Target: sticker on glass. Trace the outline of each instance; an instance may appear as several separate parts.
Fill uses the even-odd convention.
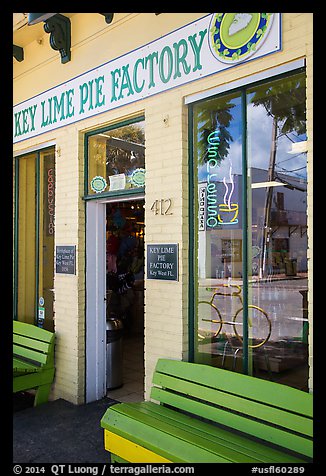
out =
[[[131,176],[131,182],[134,186],[139,187],[144,186],[145,184],[145,169],[143,168],[138,168],[134,170]]]
[[[109,177],[110,187],[110,191],[119,190],[124,190],[126,186],[126,177],[124,173],[120,173],[122,174],[118,174],[110,176]]]
[[[90,185],[92,190],[97,193],[99,193],[105,190],[107,186],[107,183],[104,177],[100,176],[95,176],[91,181]]]

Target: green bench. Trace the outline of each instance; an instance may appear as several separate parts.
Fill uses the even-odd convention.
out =
[[[151,390],[151,401],[136,403],[115,403],[107,409],[101,420],[101,426],[104,430],[104,439],[105,449],[111,453],[111,462],[152,463],[199,463],[203,462],[266,463],[298,463],[311,462],[313,445],[312,438],[312,395],[284,385],[225,370],[204,365],[166,359],[159,359],[153,377],[153,386]]]
[[[34,401],[34,406],[47,402],[54,377],[55,368],[54,367],[54,344],[55,334],[33,325],[17,321],[13,321],[13,393],[27,390],[36,389]]]

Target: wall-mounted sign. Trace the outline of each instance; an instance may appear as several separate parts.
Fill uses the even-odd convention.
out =
[[[198,190],[198,194],[199,196],[198,201],[199,205],[198,212],[199,217],[198,230],[201,231],[205,231],[206,229],[206,184],[203,186],[201,185]]]
[[[13,121],[14,143],[116,108],[224,70],[237,64],[279,51],[281,47],[281,13],[213,13],[191,23],[144,46],[132,51],[21,103],[14,106]]]
[[[178,281],[178,244],[147,244],[147,279],[171,280]]]
[[[38,309],[38,313],[37,326],[43,328],[45,319],[45,308],[43,307],[39,307]]]
[[[212,16],[209,30],[210,38],[210,43],[213,55],[220,61],[230,64],[236,64],[256,54],[258,50],[266,39],[273,24],[274,14],[270,13],[217,13]]]
[[[172,204],[172,200],[173,199],[170,198],[166,199],[159,199],[161,200],[156,199],[153,203],[150,209],[155,215],[173,215],[173,213],[171,210]]]
[[[47,171],[47,195],[46,199],[47,203],[47,213],[45,214],[46,226],[46,236],[50,236],[54,234],[55,214],[55,209],[54,205],[55,201],[55,172],[54,167],[50,167]],[[45,165],[46,167],[46,162]]]
[[[56,246],[56,273],[69,274],[76,274],[76,245],[69,246]]]
[[[126,186],[126,175],[123,173],[119,174],[109,176],[110,190],[110,191],[119,190],[124,190]]]

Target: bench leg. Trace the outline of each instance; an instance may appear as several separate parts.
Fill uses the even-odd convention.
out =
[[[46,384],[38,387],[36,393],[34,401],[34,407],[43,403],[46,403],[48,400],[49,395],[51,388],[51,384]]]

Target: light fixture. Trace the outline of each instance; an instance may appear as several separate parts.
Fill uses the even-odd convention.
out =
[[[43,21],[45,21],[57,14],[58,13],[28,13],[28,25],[34,25]]]

